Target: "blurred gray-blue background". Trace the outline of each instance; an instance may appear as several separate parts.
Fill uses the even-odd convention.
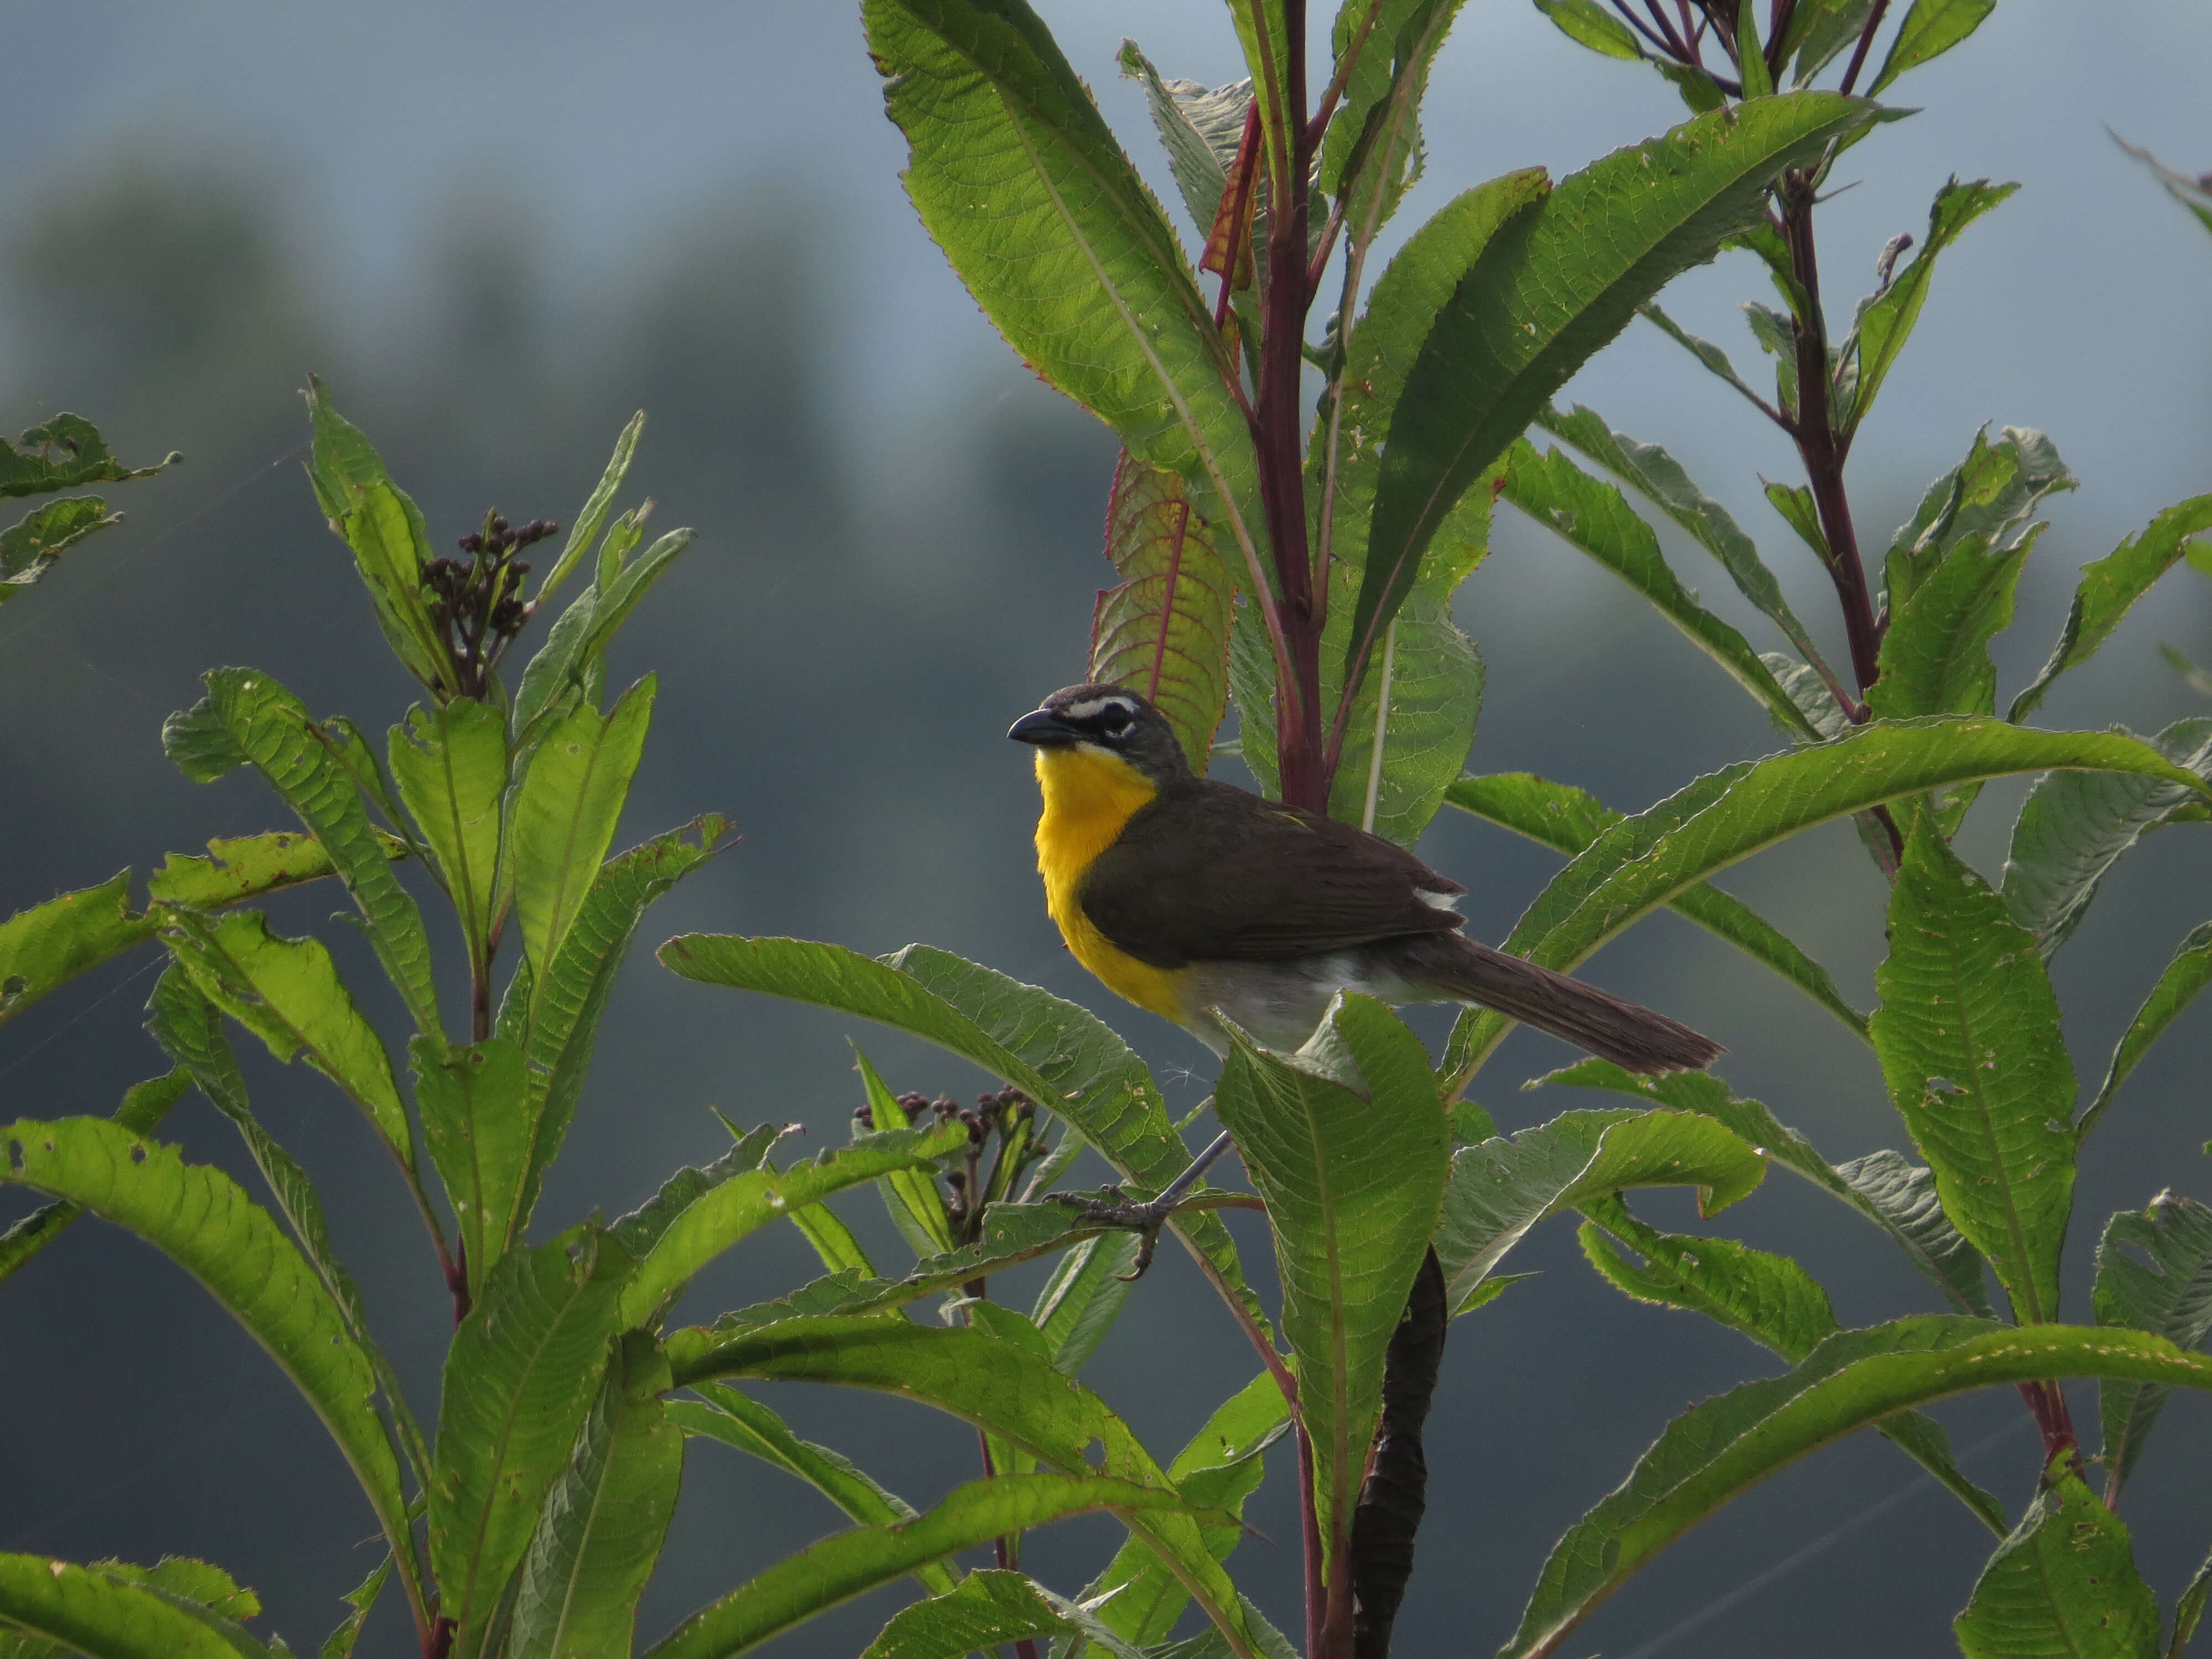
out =
[[[0,417],[13,431],[65,407],[96,419],[126,459],[189,459],[112,495],[130,519],[0,613],[0,915],[216,836],[283,822],[253,780],[187,785],[161,757],[161,717],[198,695],[196,675],[246,662],[275,673],[321,711],[380,729],[410,687],[383,655],[299,469],[305,422],[295,390],[316,370],[380,445],[441,536],[459,536],[489,507],[569,518],[634,409],[649,411],[634,484],[659,499],[656,521],[701,532],[631,627],[615,665],[662,676],[659,720],[621,843],[718,808],[739,821],[744,842],[662,903],[646,943],[687,928],[790,933],[877,951],[923,939],[1098,1009],[1195,1103],[1212,1064],[1188,1038],[1112,1002],[1065,955],[1044,916],[1030,859],[1027,759],[1001,737],[1008,720],[1082,669],[1112,442],[1000,345],[922,234],[895,177],[903,145],[884,118],[854,7],[825,0],[364,6],[214,0],[177,9],[83,0],[25,9],[0,66]],[[2075,570],[2159,509],[2212,484],[2212,242],[2106,136],[2106,124],[2192,172],[2212,164],[2212,14],[2179,0],[2009,0],[1966,46],[1896,89],[1914,118],[1850,154],[1820,230],[1833,312],[1949,174],[2016,179],[2026,187],[1944,258],[1918,335],[1860,442],[1852,476],[1863,539],[1882,539],[1982,422],[2046,429],[2083,483],[2052,507],[2019,617],[1999,647],[2008,695],[2042,661]],[[128,1238],[88,1223],[0,1291],[0,1550],[206,1556],[255,1587],[295,1647],[316,1642],[373,1565],[372,1526],[342,1462],[276,1370],[184,1275]],[[1544,1551],[1685,1404],[1769,1367],[1717,1327],[1625,1302],[1582,1264],[1563,1223],[1518,1263],[1544,1273],[1455,1330],[1431,1446],[1435,1474],[1401,1652],[1486,1654],[1509,1632]],[[1784,1474],[1681,1545],[1586,1627],[1576,1650],[1805,1656],[1952,1651],[1948,1620],[1990,1544],[1964,1511],[1880,1443],[1850,1443]],[[1537,769],[1630,810],[1779,739],[1733,686],[1632,596],[1524,522],[1470,581],[1459,618],[1485,650],[1478,770]],[[813,1146],[842,1141],[857,1091],[848,1032],[899,1088],[973,1092],[962,1066],[850,1022],[676,981],[640,951],[608,1014],[591,1091],[539,1213],[539,1231],[634,1206],[725,1134],[708,1111],[805,1123]],[[1428,101],[1429,170],[1401,231],[1510,166],[1564,169],[1661,129],[1683,112],[1656,76],[1588,56],[1520,0],[1470,0]],[[1899,1142],[1871,1055],[1814,1008],[1707,938],[1656,919],[1602,954],[1591,977],[1699,1025],[1730,1045],[1721,1070],[1840,1158]],[[341,1243],[426,1413],[447,1321],[434,1264],[370,1137],[320,1079],[246,1056],[268,1122],[313,1170]],[[1759,538],[1802,612],[1826,616],[1824,586],[1759,495],[1759,477],[1795,477],[1780,435],[1640,325],[1574,383],[1618,428],[1665,444]],[[2198,829],[2156,836],[2108,882],[2056,976],[2086,1083],[2179,936],[2212,911]],[[2165,1185],[2210,1198],[2203,1009],[2171,1033],[2091,1143],[2068,1281],[2072,1317],[2087,1317],[2086,1258],[2105,1215]],[[154,964],[143,956],[52,998],[0,1034],[0,1117],[111,1110],[121,1089],[162,1068],[139,1026]],[[1228,1321],[1167,1254],[1089,1374],[1164,1456],[1250,1374]],[[641,1635],[652,1638],[742,1576],[833,1528],[826,1504],[713,1446],[697,1447]],[[1863,1005],[1881,949],[1881,889],[1847,828],[1815,834],[1732,873],[1727,882],[1826,963]],[[1042,7],[1142,166],[1167,184],[1135,94],[1111,55],[1132,35],[1171,76],[1234,78],[1224,13],[1172,0],[1057,0]],[[2157,658],[2159,641],[2212,658],[2212,583],[2178,571],[2039,718],[2140,729],[2206,710]],[[1728,1229],[1801,1254],[1850,1323],[1931,1305],[1879,1239],[1779,1177],[1726,1218]],[[800,1431],[835,1443],[922,1504],[975,1471],[970,1433],[918,1407],[851,1395],[779,1395]],[[2169,1598],[2212,1535],[2212,1417],[2175,1400],[2124,1516]],[[1556,860],[1476,825],[1439,821],[1425,853],[1472,888],[1474,931],[1508,927]],[[1255,1502],[1240,1576],[1286,1627],[1296,1628],[1296,1517],[1280,1469]],[[2036,1460],[2008,1393],[1945,1410],[1970,1469],[2022,1503]],[[795,1238],[757,1238],[708,1276],[690,1312],[780,1293],[810,1270]],[[1694,331],[1755,358],[1733,309],[1762,279],[1741,258],[1692,274],[1668,307]],[[1567,1056],[1522,1034],[1477,1085],[1503,1125],[1517,1127],[1579,1101],[1514,1086]],[[1079,1522],[1036,1538],[1028,1561],[1073,1592],[1109,1550],[1114,1528]],[[805,1628],[775,1650],[850,1655],[904,1593],[885,1592]],[[242,1173],[234,1134],[195,1097],[164,1131]],[[2020,787],[1991,788],[1962,845],[1994,874]],[[1775,642],[1691,549],[1676,568],[1763,647]],[[310,890],[272,907],[287,929],[319,927],[335,896]],[[362,1650],[412,1647],[395,1600]],[[326,929],[357,985],[374,966],[343,930]],[[847,1209],[872,1240],[889,1241],[869,1195]]]

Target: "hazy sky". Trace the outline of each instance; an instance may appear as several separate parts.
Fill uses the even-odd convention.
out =
[[[422,289],[419,240],[438,207],[461,191],[508,193],[554,228],[546,255],[585,327],[594,294],[647,253],[664,227],[731,186],[784,185],[833,222],[835,349],[864,477],[871,450],[894,451],[950,386],[1001,364],[1000,348],[921,232],[895,181],[903,146],[883,114],[854,6],[833,0],[656,0],[618,9],[563,0],[382,0],[372,6],[252,0],[172,7],[85,0],[15,16],[0,106],[0,223],[81,169],[147,146],[261,173],[303,206],[295,234],[356,337],[407,328]],[[2073,507],[2095,526],[2134,521],[2202,483],[2212,396],[2212,245],[2103,134],[2105,122],[2194,171],[2212,162],[2212,8],[2183,0],[2008,0],[1973,40],[1892,94],[1927,112],[1875,135],[1841,170],[1866,180],[1824,218],[1827,269],[1842,313],[1891,233],[1924,228],[1927,199],[1949,173],[2019,179],[2026,187],[1948,257],[1917,344],[1863,439],[1859,465],[1928,477],[1984,419],[2050,428],[2087,487]],[[1577,49],[1522,0],[1469,0],[1441,58],[1427,108],[1431,173],[1398,221],[1402,232],[1460,188],[1532,161],[1562,171],[1678,120],[1685,112],[1656,76]],[[1135,37],[1166,72],[1218,82],[1239,73],[1225,9],[1164,0],[1048,0],[1042,8],[1143,167],[1166,185],[1139,98],[1112,65],[1119,40]],[[1788,458],[1721,392],[1689,405],[1654,361],[1673,348],[1637,330],[1574,388],[1630,432],[1667,439],[1718,492],[1763,516],[1746,468],[1724,465],[1747,436],[1771,476]],[[1729,307],[1759,286],[1741,258],[1678,284],[1669,304],[1739,357],[1756,356]]]

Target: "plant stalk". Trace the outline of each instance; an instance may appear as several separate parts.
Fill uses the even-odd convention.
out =
[[[1278,752],[1282,799],[1291,805],[1325,812],[1330,788],[1324,760],[1320,690],[1320,631],[1308,543],[1303,470],[1303,343],[1311,292],[1306,279],[1312,143],[1306,118],[1304,0],[1285,0],[1283,10],[1286,49],[1283,88],[1286,102],[1271,171],[1267,269],[1262,300],[1260,369],[1253,423],[1262,503],[1273,555],[1282,635],[1277,696]]]

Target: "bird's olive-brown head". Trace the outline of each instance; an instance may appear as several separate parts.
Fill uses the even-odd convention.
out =
[[[1139,772],[1157,787],[1191,775],[1191,769],[1172,727],[1155,707],[1137,693],[1110,684],[1088,684],[1065,688],[1047,697],[1037,709],[1017,720],[1008,732],[1009,738],[1048,750],[1066,748],[1082,749],[1117,758]]]

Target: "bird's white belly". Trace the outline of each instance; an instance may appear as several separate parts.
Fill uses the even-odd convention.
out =
[[[1337,992],[1349,990],[1395,1004],[1427,1000],[1432,994],[1410,986],[1395,973],[1376,974],[1363,951],[1340,951],[1327,955],[1277,962],[1195,964],[1185,970],[1185,1006],[1194,1012],[1187,1027],[1218,1055],[1228,1053],[1228,1036],[1204,1012],[1213,1009],[1269,1049],[1294,1052],[1312,1035]]]

